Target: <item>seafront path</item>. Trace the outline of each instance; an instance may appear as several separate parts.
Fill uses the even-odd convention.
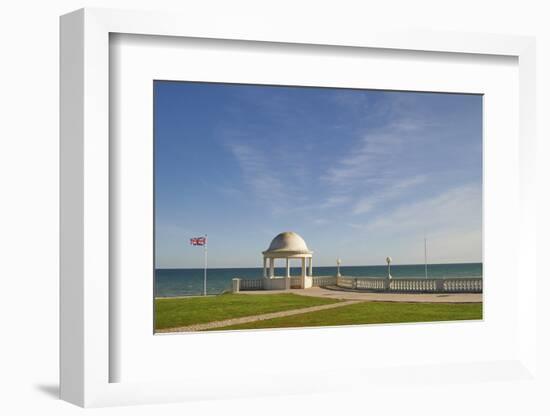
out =
[[[483,298],[483,293],[406,293],[384,292],[370,292],[355,290],[348,290],[337,287],[333,288],[312,287],[308,289],[299,289],[264,291],[263,290],[253,291],[242,291],[241,294],[251,295],[260,294],[295,293],[299,295],[345,300],[368,301],[391,302],[398,302],[447,303],[475,303],[482,302]]]
[[[156,333],[186,332],[201,331],[225,327],[259,321],[295,315],[302,314],[324,310],[337,308],[354,304],[360,302],[360,300],[349,300],[340,302],[304,308],[290,310],[243,317],[192,325],[187,326],[162,329],[157,330]]]

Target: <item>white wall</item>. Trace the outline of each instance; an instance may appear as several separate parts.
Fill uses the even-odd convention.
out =
[[[545,1],[464,0],[456,1],[427,0],[331,1],[200,1],[90,0],[86,2],[62,0],[13,0],[3,2],[0,8],[1,53],[0,70],[0,171],[2,198],[0,204],[0,249],[2,293],[0,304],[2,339],[0,359],[0,409],[3,414],[77,414],[80,409],[54,399],[57,393],[58,337],[58,16],[84,6],[145,9],[176,9],[204,16],[214,13],[228,15],[240,14],[269,16],[285,25],[301,25],[305,31],[312,20],[359,30],[366,25],[413,27],[429,27],[433,29],[538,35],[539,134],[548,140],[540,146],[541,174],[548,180],[549,167],[549,122],[543,120],[550,112],[550,48],[549,13],[544,8]],[[103,409],[95,412],[102,414],[147,414],[152,411],[163,414],[256,414],[261,405],[263,415],[301,412],[329,414],[368,410],[380,414],[397,412],[411,414],[415,391],[410,396],[396,400],[386,397],[348,397],[343,393],[328,397],[296,397],[243,400],[133,408]],[[445,409],[445,414],[505,414],[512,413],[543,414],[543,408],[536,408],[528,390],[519,391],[505,383],[498,383],[476,393],[461,397]],[[549,222],[545,217],[540,224],[540,250],[548,249]],[[541,195],[540,212],[550,212],[547,181],[546,196]],[[546,317],[550,316],[548,302],[539,302]],[[548,282],[538,293],[549,293]],[[466,386],[457,384],[457,393]]]

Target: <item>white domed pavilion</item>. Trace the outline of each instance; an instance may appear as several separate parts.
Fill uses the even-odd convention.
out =
[[[272,279],[276,278],[275,273],[275,259],[286,259],[286,271],[285,276],[279,276],[287,279],[291,279],[290,272],[290,261],[293,259],[300,259],[301,263],[301,282],[300,286],[303,288],[311,287],[312,283],[312,258],[313,252],[309,250],[305,241],[301,236],[294,232],[282,232],[275,237],[271,242],[268,249],[262,252],[263,256],[263,275],[265,279]],[[306,269],[306,259],[309,261]],[[269,262],[269,274],[268,271],[268,260]]]

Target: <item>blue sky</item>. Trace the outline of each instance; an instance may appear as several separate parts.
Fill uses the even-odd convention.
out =
[[[261,267],[261,252],[280,231],[294,231],[300,234],[314,253],[314,265],[333,265],[337,257],[341,257],[344,265],[382,264],[389,254],[396,264],[424,263],[424,234],[428,240],[429,263],[481,262],[482,193],[482,97],[478,95],[196,83],[156,81],[155,86],[155,197],[156,267],[202,267],[202,250],[187,243],[190,237],[209,234],[209,267]]]

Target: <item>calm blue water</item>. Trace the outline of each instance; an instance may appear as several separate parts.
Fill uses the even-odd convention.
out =
[[[204,269],[156,269],[155,274],[155,296],[166,297],[202,294]],[[209,269],[207,276],[207,292],[213,294],[218,293],[231,288],[231,280],[236,277],[253,279],[262,277],[263,270],[259,268],[229,268],[227,269]],[[482,277],[482,263],[461,263],[459,264],[428,264],[428,278],[443,278]],[[340,270],[343,276],[368,277],[377,278],[386,276],[387,266],[342,266]],[[425,277],[424,264],[419,265],[391,265],[391,273],[394,278]],[[313,272],[314,276],[332,276],[336,274],[336,267],[314,267]],[[285,268],[275,268],[275,274],[280,276],[285,274]],[[300,268],[291,268],[291,275],[300,276]]]

